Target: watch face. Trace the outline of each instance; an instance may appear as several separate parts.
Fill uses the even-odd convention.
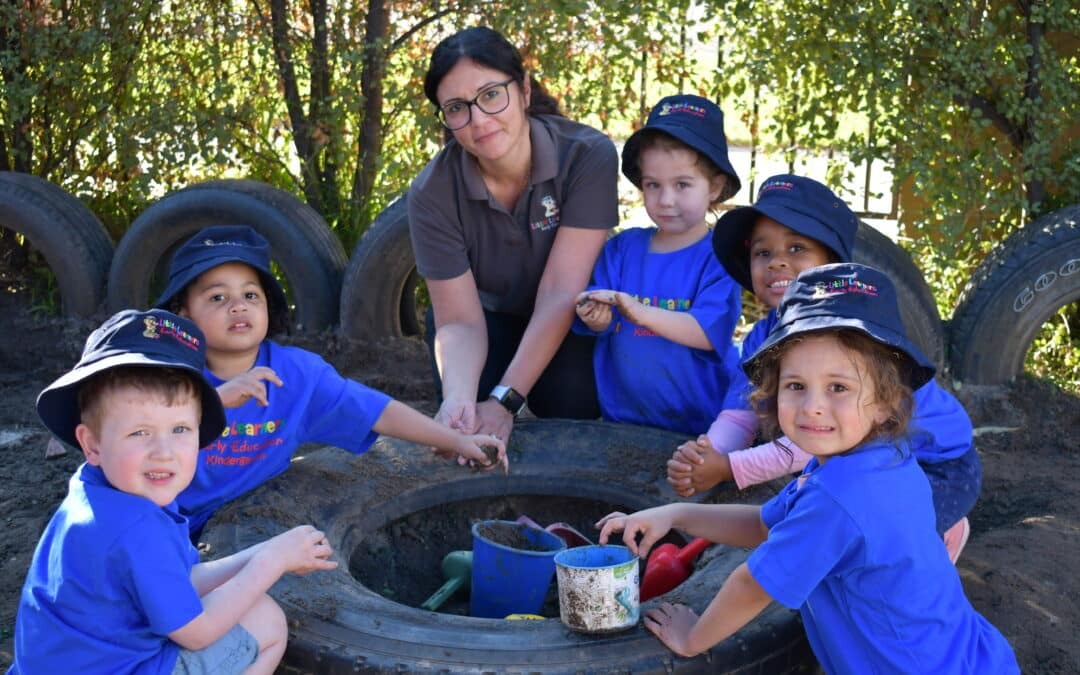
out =
[[[512,388],[504,385],[498,385],[492,391],[491,396],[495,398],[499,403],[514,415],[519,414],[524,407],[526,402],[525,398],[519,393]]]

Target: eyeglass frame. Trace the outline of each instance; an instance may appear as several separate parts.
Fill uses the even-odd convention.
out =
[[[471,99],[453,99],[449,102],[437,107],[436,117],[445,128],[450,131],[456,131],[466,127],[472,122],[472,109],[474,105],[482,112],[489,115],[494,115],[502,112],[508,108],[510,103],[509,85],[517,80],[513,76],[504,81],[493,83],[482,90]],[[494,111],[489,111],[479,104],[481,96],[501,86],[506,94],[506,104],[501,108]],[[447,105],[465,103],[468,114],[465,123],[452,128],[445,119],[446,114],[444,109]]]

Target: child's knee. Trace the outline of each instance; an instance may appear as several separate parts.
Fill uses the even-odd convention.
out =
[[[257,639],[261,651],[276,643],[283,642],[287,639],[287,624],[285,614],[279,605],[269,595],[264,594],[241,619],[240,623]]]

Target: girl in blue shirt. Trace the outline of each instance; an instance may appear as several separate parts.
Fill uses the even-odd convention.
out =
[[[602,519],[601,543],[620,530],[625,544],[642,557],[673,527],[727,545],[758,548],[729,577],[700,617],[689,607],[664,603],[646,613],[645,625],[678,655],[693,656],[728,638],[774,601],[800,610],[809,643],[827,673],[1019,673],[1011,645],[968,603],[958,575],[937,538],[930,484],[910,451],[905,433],[912,409],[912,391],[931,379],[935,367],[906,337],[890,281],[877,270],[848,262],[813,268],[800,274],[780,302],[776,327],[744,365],[756,387],[750,401],[773,439],[782,434],[814,457],[801,475],[764,506],[676,503],[626,516],[617,512]]]

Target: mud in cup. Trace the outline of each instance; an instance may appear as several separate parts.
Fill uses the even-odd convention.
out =
[[[613,545],[595,545],[566,549],[554,557],[557,579],[561,621],[571,630],[582,633],[597,634],[620,632],[634,627],[639,619],[639,561],[627,547]]]

